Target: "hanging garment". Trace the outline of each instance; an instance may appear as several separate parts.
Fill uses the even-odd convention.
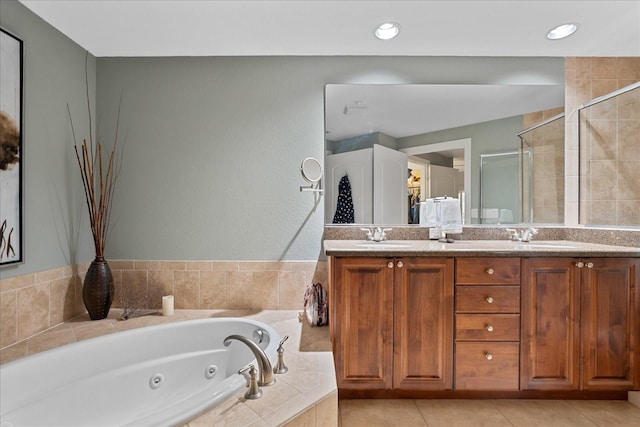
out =
[[[354,223],[354,210],[353,206],[351,186],[347,175],[344,175],[341,179],[339,185],[339,191],[336,210],[333,220],[333,223]]]

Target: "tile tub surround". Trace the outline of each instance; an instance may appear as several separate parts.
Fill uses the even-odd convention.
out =
[[[540,225],[532,224],[539,232],[533,240],[566,240],[580,242],[640,248],[640,229],[593,228],[585,227],[569,227]],[[505,228],[525,228],[530,225],[520,224],[498,226],[464,226],[462,234],[449,236],[458,240],[508,240],[508,234]],[[324,240],[364,240],[365,233],[360,228],[365,226],[356,225],[352,226],[338,226],[326,225],[324,231]],[[428,227],[404,226],[389,226],[393,229],[387,233],[388,240],[428,240]]]
[[[302,308],[304,291],[307,285],[313,282],[328,283],[327,267],[326,262],[302,261],[261,262],[257,261],[164,261],[108,260],[114,277],[116,292],[112,308],[122,308],[121,297],[135,296],[143,301],[139,307],[160,310],[163,295],[174,295],[176,309],[231,309],[235,310],[252,309],[287,310]],[[86,312],[82,298],[82,282],[89,262],[75,266],[69,266],[0,280],[0,349],[13,345]]]
[[[263,388],[263,396],[257,400],[244,400],[244,390],[217,407],[186,424],[191,427],[218,425],[255,426],[301,425],[310,426],[337,426],[338,414],[337,388],[328,328],[311,328],[305,323],[298,322],[298,310],[234,310],[176,310],[174,316],[166,317],[156,314],[120,320],[121,310],[113,309],[107,319],[92,322],[86,314],[58,326],[21,343],[20,347],[26,347],[26,355],[85,339],[125,330],[169,322],[212,317],[244,317],[261,321],[273,326],[281,336],[289,335],[285,348],[284,359],[289,371],[283,375],[276,375],[276,385]],[[0,351],[0,360],[4,362],[17,358],[11,348]]]

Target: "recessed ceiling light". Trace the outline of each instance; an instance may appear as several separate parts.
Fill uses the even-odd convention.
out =
[[[556,27],[552,29],[548,32],[547,37],[550,40],[556,40],[565,38],[571,35],[577,31],[578,27],[575,23],[568,23],[567,24],[563,24]]]
[[[387,22],[382,24],[377,27],[374,33],[377,38],[383,40],[387,40],[392,39],[398,35],[400,28],[397,23]]]

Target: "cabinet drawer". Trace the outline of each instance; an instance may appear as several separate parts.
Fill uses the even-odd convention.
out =
[[[456,314],[456,341],[519,341],[520,317],[518,314]]]
[[[456,284],[482,285],[489,284],[520,284],[520,258],[486,258],[458,258],[456,261]]]
[[[455,361],[456,370],[455,379],[455,388],[461,390],[519,390],[519,343],[497,343],[491,342],[489,343],[457,343]]]
[[[520,313],[520,286],[456,286],[456,312],[496,313]]]

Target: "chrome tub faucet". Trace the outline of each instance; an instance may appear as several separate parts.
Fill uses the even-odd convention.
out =
[[[231,335],[224,339],[223,344],[228,347],[233,339],[241,342],[248,346],[256,358],[258,366],[258,386],[266,386],[274,384],[276,380],[275,380],[271,363],[265,352],[253,341],[246,337],[241,335]]]

